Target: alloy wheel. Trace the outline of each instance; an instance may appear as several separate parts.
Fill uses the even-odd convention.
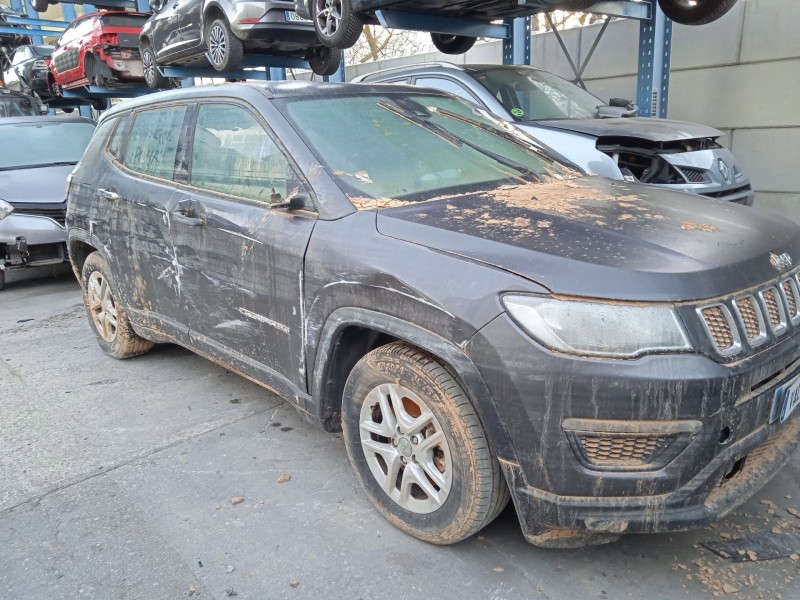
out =
[[[340,28],[342,19],[342,0],[314,0],[317,4],[317,13],[316,17],[318,30],[327,37],[333,37]]]
[[[419,514],[431,513],[443,505],[451,490],[453,466],[450,449],[443,430],[437,418],[424,402],[415,393],[399,384],[385,383],[374,388],[365,396],[360,415],[359,426],[361,446],[372,474],[383,490],[392,500],[408,511]]]
[[[110,286],[104,276],[98,271],[94,271],[90,276],[87,284],[88,306],[94,324],[103,340],[109,343],[113,342],[117,334],[117,310]]]
[[[146,50],[143,54],[143,64],[144,74],[146,82],[150,85],[154,82],[155,74],[155,64],[153,56],[151,52]]]
[[[210,58],[215,65],[220,65],[224,63],[227,52],[227,41],[226,34],[222,27],[218,24],[214,24],[210,30],[208,48]]]

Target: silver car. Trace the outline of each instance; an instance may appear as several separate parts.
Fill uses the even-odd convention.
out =
[[[66,187],[69,175],[82,156],[95,129],[94,121],[77,117],[57,117],[31,116],[0,119],[0,139],[14,142],[0,144],[0,290],[5,284],[5,270],[57,264],[68,260],[65,243]]]
[[[625,100],[613,99],[607,103],[574,84],[549,72],[526,66],[486,65],[457,65],[449,63],[430,63],[380,71],[356,78],[355,82],[407,83],[439,89],[477,103],[494,115],[511,122],[587,172],[616,179],[625,179],[726,200],[750,206],[754,197],[749,179],[731,152],[718,143],[721,132],[705,125],[664,119],[635,117],[636,107]]]

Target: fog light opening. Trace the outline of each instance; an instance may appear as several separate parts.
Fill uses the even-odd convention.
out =
[[[735,462],[729,472],[723,476],[723,480],[727,481],[731,479],[736,476],[740,472],[741,472],[743,468],[745,463],[746,457],[743,457]]]
[[[718,437],[719,443],[723,445],[728,443],[732,438],[732,430],[730,427],[726,426],[720,430],[719,439]]]

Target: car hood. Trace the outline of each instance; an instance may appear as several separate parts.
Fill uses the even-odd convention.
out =
[[[65,202],[66,196],[65,188],[68,175],[74,169],[74,165],[55,165],[41,167],[21,169],[10,171],[0,171],[0,198],[12,204],[49,204]]]
[[[654,142],[665,142],[695,139],[711,138],[715,139],[723,135],[719,130],[700,124],[672,120],[649,118],[611,118],[609,119],[571,119],[536,121],[523,122],[518,124],[572,131],[597,137],[626,137],[642,139]]]
[[[378,211],[377,228],[382,234],[497,267],[529,279],[558,294],[638,301],[687,301],[716,297],[754,286],[780,275],[770,262],[770,254],[790,253],[794,266],[800,258],[800,229],[786,219],[757,210],[688,194],[596,177],[583,177],[575,180],[502,187],[494,190],[441,198]]]

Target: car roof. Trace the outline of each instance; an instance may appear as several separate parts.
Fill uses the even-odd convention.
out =
[[[385,94],[392,90],[403,93],[446,96],[447,94],[434,90],[423,90],[417,86],[403,85],[340,83],[300,81],[275,81],[273,82],[246,82],[207,86],[199,86],[159,92],[127,100],[106,112],[103,117],[112,116],[118,113],[141,107],[149,106],[156,102],[176,101],[186,99],[225,97],[239,97],[244,87],[259,92],[268,98],[307,97],[325,97],[339,95],[364,94]]]
[[[423,71],[429,72],[436,71],[444,73],[452,71],[466,73],[475,72],[490,69],[517,69],[521,67],[527,69],[538,71],[542,71],[542,69],[527,65],[471,64],[457,64],[444,61],[437,61],[389,68],[376,71],[363,75],[354,79],[353,82],[369,82],[372,77],[400,76],[412,74]]]
[[[28,123],[57,122],[61,123],[64,122],[70,123],[83,122],[95,125],[95,121],[87,118],[75,116],[64,117],[60,116],[32,116],[10,117],[0,118],[0,125]]]

